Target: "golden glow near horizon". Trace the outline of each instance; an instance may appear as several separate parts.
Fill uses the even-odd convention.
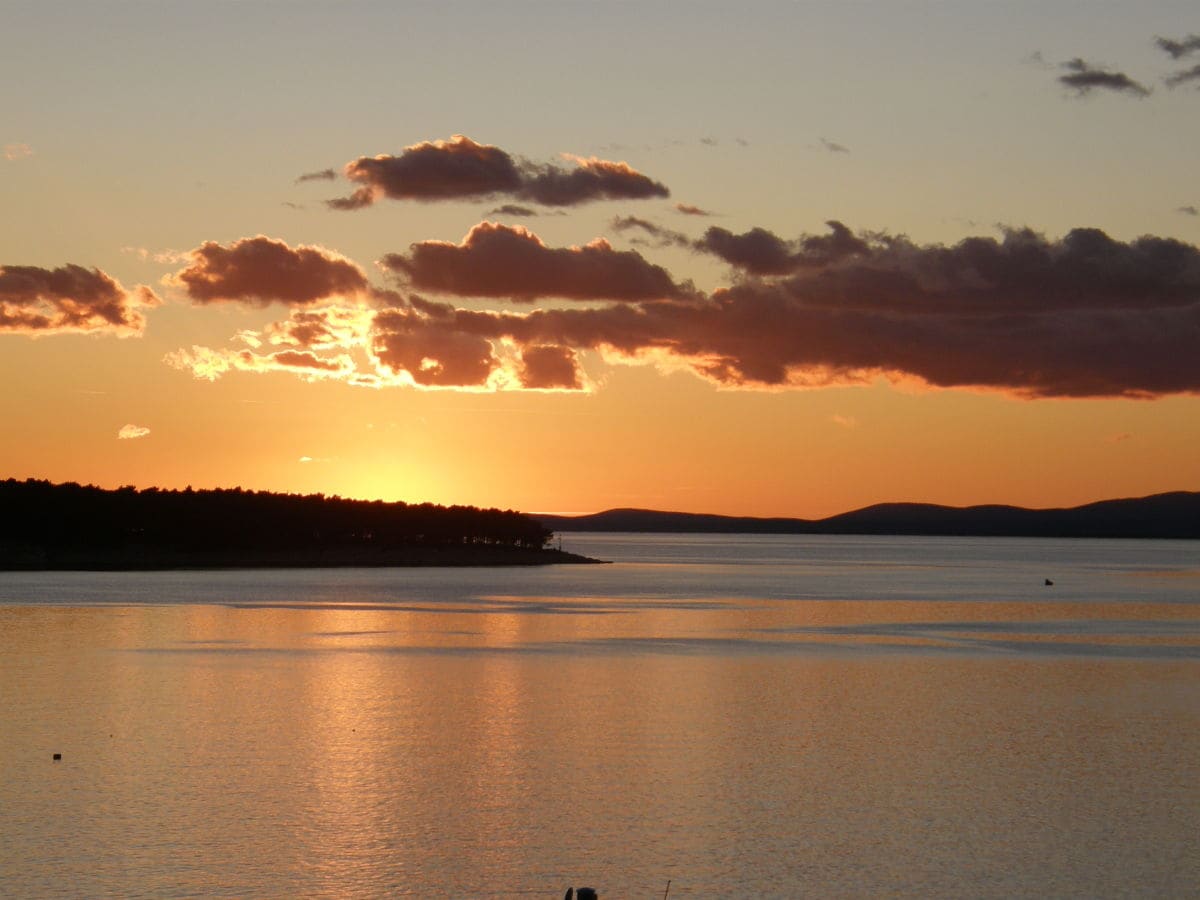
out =
[[[1111,7],[1007,12],[981,2],[920,11],[843,4],[642,10],[637,29],[595,7],[395,11],[366,6],[353,18],[299,5],[282,24],[266,4],[246,3],[212,18],[192,9],[77,4],[71,17],[23,7],[0,38],[0,82],[6,85],[0,176],[7,215],[0,225],[0,477],[171,487],[234,487],[578,513],[625,506],[744,515],[820,517],[887,500],[1061,506],[1200,486],[1200,216],[1192,150],[1200,140],[1191,43],[1200,20],[1165,2]],[[527,46],[532,33],[540,51],[493,67],[495,46]],[[43,67],[47,47],[61,48],[54,74]],[[229,51],[250,41],[254,59]],[[102,51],[119,36],[123,54]]]

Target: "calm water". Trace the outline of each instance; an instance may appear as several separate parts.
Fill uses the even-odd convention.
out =
[[[791,537],[566,535],[565,548],[617,561],[611,566],[499,569],[103,574],[0,574],[0,897],[561,897],[567,886],[591,884],[607,899],[671,897],[1056,896],[1200,896],[1200,546],[1187,542]]]

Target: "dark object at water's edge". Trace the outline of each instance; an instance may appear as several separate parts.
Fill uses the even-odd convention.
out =
[[[535,515],[540,524],[555,531],[783,534],[894,535],[1028,537],[1200,539],[1200,492],[1171,492],[1139,498],[1109,500],[1067,509],[1029,509],[1011,506],[991,505],[961,508],[917,503],[881,504],[819,520],[737,517],[630,509],[616,509],[585,516]]]

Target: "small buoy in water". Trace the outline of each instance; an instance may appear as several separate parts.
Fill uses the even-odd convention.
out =
[[[1045,586],[1053,586],[1054,582],[1051,580],[1047,578],[1044,582]]]
[[[62,754],[60,753],[54,753],[52,759],[55,761],[60,761],[62,758]]]

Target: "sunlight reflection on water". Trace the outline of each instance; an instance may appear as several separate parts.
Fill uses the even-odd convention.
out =
[[[0,896],[560,896],[568,884],[594,883],[605,898],[660,896],[669,877],[672,896],[1189,896],[1200,879],[1200,600],[1185,573],[1195,569],[1187,543],[864,541],[865,575],[852,560],[854,541],[663,539],[655,566],[656,537],[588,536],[590,553],[634,562],[547,570],[416,570],[0,575]]]

